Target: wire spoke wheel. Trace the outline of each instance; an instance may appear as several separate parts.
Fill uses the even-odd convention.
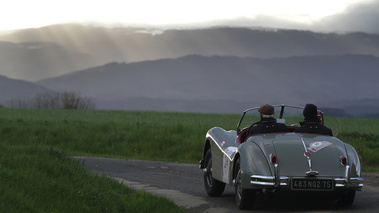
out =
[[[221,196],[224,191],[225,187],[225,183],[222,182],[213,178],[212,173],[212,161],[211,150],[209,149],[206,154],[205,157],[205,163],[206,167],[204,170],[204,183],[205,189],[208,195],[212,197],[214,197]]]
[[[256,190],[250,189],[243,189],[242,186],[242,178],[240,164],[240,159],[237,159],[235,168],[234,172],[235,176],[234,182],[235,192],[235,197],[236,203],[239,209],[244,210],[251,209],[253,206],[255,202],[256,196]]]
[[[204,176],[207,185],[210,187],[212,187],[213,183],[212,172],[212,159],[208,159],[210,160],[207,163],[206,169],[205,169],[204,174],[205,178]]]

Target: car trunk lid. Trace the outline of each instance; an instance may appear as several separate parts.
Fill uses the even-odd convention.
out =
[[[280,176],[301,177],[307,176],[306,173],[312,170],[318,172],[317,176],[322,177],[344,177],[345,168],[340,164],[340,157],[343,156],[347,157],[343,142],[333,137],[311,134],[305,134],[287,133],[282,135],[279,137],[272,137],[271,140],[261,143],[261,147],[268,160],[270,155],[271,154],[275,154],[277,158],[277,163],[279,167]]]

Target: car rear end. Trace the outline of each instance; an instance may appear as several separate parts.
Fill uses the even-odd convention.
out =
[[[322,135],[310,134],[285,133],[283,134],[269,134],[254,136],[247,141],[250,145],[246,144],[246,147],[251,146],[247,149],[259,149],[262,153],[261,159],[255,159],[257,155],[252,155],[251,163],[260,162],[261,166],[264,165],[262,161],[266,161],[267,169],[258,171],[256,165],[244,165],[247,173],[244,178],[249,178],[249,182],[245,181],[245,186],[249,188],[262,189],[288,190],[295,192],[326,192],[338,194],[349,193],[361,190],[363,186],[363,180],[360,176],[360,166],[359,159],[354,149],[349,145],[345,144],[337,138]],[[257,151],[249,150],[244,153],[252,153]]]

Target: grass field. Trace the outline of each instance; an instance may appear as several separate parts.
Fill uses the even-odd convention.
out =
[[[0,115],[0,138],[6,139],[15,144],[39,144],[60,149],[71,155],[82,155],[116,157],[153,160],[186,162],[195,163],[199,161],[206,131],[213,125],[229,123],[229,128],[235,128],[238,116],[232,115],[223,115],[179,113],[135,112],[111,111],[78,111],[56,110],[21,110],[3,109]]]
[[[82,166],[67,156],[97,156],[193,163],[197,163],[201,158],[205,134],[211,127],[217,126],[227,129],[235,129],[240,115],[161,112],[97,111],[53,110],[33,110],[11,109],[1,108],[0,114],[0,209],[8,210],[12,207],[17,206],[16,212],[137,212],[130,209],[141,209],[145,212],[180,212],[185,210],[176,207],[169,201],[151,196],[145,193],[138,193],[121,186],[108,178],[90,174],[84,170]],[[379,171],[379,120],[371,119],[343,118],[326,118],[326,125],[332,129],[335,136],[355,147],[361,158],[363,171]],[[300,117],[287,118],[287,123],[299,123]],[[145,205],[148,199],[150,205]]]
[[[141,213],[150,212],[171,212],[173,213],[186,211],[182,208],[175,206],[174,203],[166,199],[154,196],[147,193],[134,191],[107,177],[95,175],[90,173],[81,165],[59,149],[49,148],[43,145],[14,145],[1,141],[0,146],[0,212],[12,213],[37,212],[65,212],[69,213],[76,212],[84,213],[103,212],[137,212]]]
[[[211,127],[218,126],[228,130],[236,128],[240,115],[228,114],[212,114],[190,113],[162,112],[107,111],[46,110],[0,109],[0,141],[10,141],[14,144],[25,145],[41,145],[62,150],[69,155],[78,155],[112,157],[193,163],[197,163],[201,158],[205,134]],[[379,120],[375,119],[343,118],[326,118],[325,124],[332,129],[335,136],[355,147],[361,158],[364,169],[379,168]],[[286,124],[297,123],[302,117],[291,117],[286,120]]]

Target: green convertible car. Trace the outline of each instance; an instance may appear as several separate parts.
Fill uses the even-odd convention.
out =
[[[226,184],[234,186],[236,204],[241,209],[252,209],[258,191],[274,193],[280,191],[320,193],[324,193],[336,199],[343,205],[351,205],[354,200],[356,191],[360,191],[363,186],[363,178],[361,178],[361,169],[359,157],[353,147],[332,136],[310,133],[296,133],[295,130],[301,126],[299,124],[287,125],[287,132],[278,132],[248,135],[248,130],[256,120],[258,107],[245,110],[239,122],[236,130],[227,131],[219,127],[211,128],[206,135],[203,158],[200,162],[200,167],[204,172],[204,185],[208,196],[221,196]],[[275,111],[279,111],[277,121],[284,124],[283,114],[290,115],[294,111],[302,112],[303,107],[284,105],[274,105]],[[320,121],[323,125],[324,118],[322,112],[318,111],[320,116]],[[250,115],[255,112],[255,116]]]

